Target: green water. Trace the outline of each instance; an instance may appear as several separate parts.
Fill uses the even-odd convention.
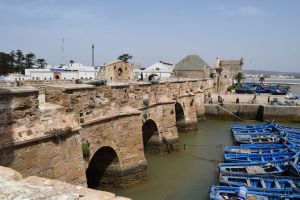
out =
[[[206,120],[198,124],[199,129],[197,132],[185,134],[183,133],[179,135],[180,141],[180,151],[165,155],[153,155],[147,154],[146,158],[148,162],[148,168],[147,172],[148,176],[147,180],[138,184],[129,187],[124,189],[110,189],[108,190],[120,196],[123,196],[131,198],[135,200],[168,200],[166,199],[179,200],[187,199],[190,200],[204,200],[208,199],[208,194],[210,185],[218,183],[218,170],[217,165],[223,157],[223,152],[224,146],[232,144],[230,129],[231,121],[222,121]],[[184,149],[184,144],[187,144],[185,150]]]

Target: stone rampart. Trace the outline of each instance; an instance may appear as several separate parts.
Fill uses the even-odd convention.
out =
[[[98,183],[119,186],[125,186],[145,179],[147,164],[144,153],[147,147],[155,151],[171,151],[178,148],[178,134],[176,126],[177,115],[176,104],[181,110],[180,119],[183,119],[184,123],[189,125],[197,123],[197,115],[203,114],[203,94],[214,91],[214,80],[189,80],[183,81],[162,82],[158,84],[140,83],[114,84],[102,86],[95,86],[80,84],[48,85],[45,91],[45,102],[39,104],[38,98],[39,90],[22,89],[24,85],[18,89],[2,89],[0,94],[4,98],[0,98],[1,106],[1,120],[8,125],[1,129],[2,138],[0,146],[0,164],[19,170],[25,176],[37,175],[47,178],[52,178],[80,185],[87,185],[92,188]],[[83,151],[83,146],[90,156],[87,158]]]

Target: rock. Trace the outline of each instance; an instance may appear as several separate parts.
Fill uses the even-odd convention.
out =
[[[22,179],[22,177],[21,173],[18,172],[10,168],[5,167],[1,166],[0,167],[0,177],[2,177],[6,179],[7,180],[17,181]]]

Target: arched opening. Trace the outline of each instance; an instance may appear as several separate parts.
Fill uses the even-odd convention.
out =
[[[95,188],[99,186],[105,187],[106,186],[112,186],[116,184],[116,182],[117,170],[119,166],[119,160],[117,155],[113,148],[107,146],[99,149],[93,156],[86,171],[87,184],[89,188]]]
[[[55,75],[54,78],[56,80],[60,79],[60,76],[59,75]]]
[[[123,72],[122,68],[119,68],[118,71],[118,76],[121,76]]]
[[[185,119],[184,115],[184,111],[183,108],[180,103],[176,103],[175,106],[176,121],[176,122],[181,121]]]
[[[145,150],[149,150],[151,146],[156,145],[156,147],[158,143],[161,143],[159,139],[159,132],[156,124],[153,120],[149,119],[143,124],[142,130],[143,136],[143,140],[144,148]]]

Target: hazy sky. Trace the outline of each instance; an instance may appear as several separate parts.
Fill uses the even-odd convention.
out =
[[[175,64],[187,54],[199,54],[207,63],[212,64],[216,57],[227,59],[238,59],[244,56],[247,69],[258,69],[284,71],[300,71],[300,0],[209,0],[205,1],[195,0],[68,0],[0,0],[0,51],[6,51],[21,49],[26,53],[30,51],[47,60],[49,64],[56,65],[62,62],[62,37],[65,41],[65,63],[72,59],[87,65],[91,65],[91,44],[95,43],[95,64],[99,65],[112,60],[122,53],[129,53],[133,55],[135,61],[141,63],[146,67],[159,60],[169,61]]]

